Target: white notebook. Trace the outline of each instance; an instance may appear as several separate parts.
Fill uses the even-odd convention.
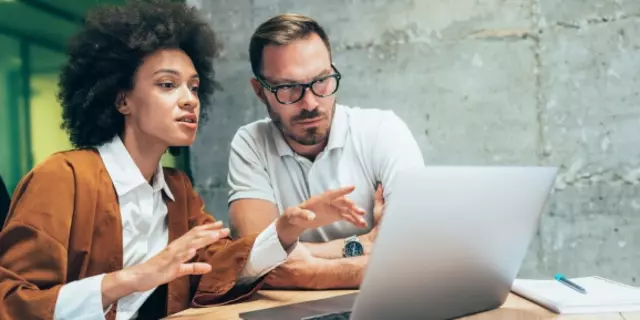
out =
[[[515,279],[511,291],[548,309],[559,314],[609,313],[640,311],[640,288],[630,286],[599,277],[570,278],[570,280],[586,289],[586,294],[581,293],[556,280],[541,280]]]

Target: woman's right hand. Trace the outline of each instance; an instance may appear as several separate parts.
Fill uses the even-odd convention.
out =
[[[137,292],[144,292],[183,276],[190,275],[201,275],[209,272],[211,268],[210,264],[199,262],[188,262],[196,255],[196,251],[219,240],[228,236],[229,228],[222,228],[222,221],[194,227],[185,234],[172,242],[162,251],[145,262],[124,269],[118,272],[105,275],[102,285],[103,293],[103,306],[107,306],[124,296]]]

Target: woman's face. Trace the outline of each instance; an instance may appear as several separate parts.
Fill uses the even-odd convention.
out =
[[[119,111],[125,115],[125,135],[133,135],[137,141],[143,140],[150,145],[160,145],[164,147],[175,146],[189,146],[195,139],[199,120],[200,108],[198,95],[199,77],[189,56],[179,49],[162,49],[146,57],[134,76],[134,88],[130,91],[122,94],[119,104]]]

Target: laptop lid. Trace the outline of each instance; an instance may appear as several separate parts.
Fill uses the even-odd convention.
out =
[[[393,187],[393,194],[386,202],[386,208],[360,291],[356,300],[351,319],[449,319],[497,308],[505,301],[537,228],[540,217],[557,174],[557,169],[550,167],[521,167],[431,166],[400,172]]]

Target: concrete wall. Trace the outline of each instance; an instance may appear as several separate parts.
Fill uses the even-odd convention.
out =
[[[548,164],[560,166],[561,172],[549,209],[542,219],[539,233],[531,247],[520,275],[524,277],[548,277],[557,271],[573,276],[601,275],[631,284],[640,283],[640,153],[640,0],[442,0],[416,1],[397,0],[253,1],[246,0],[204,1],[191,0],[186,2],[201,7],[225,44],[225,49],[216,66],[217,78],[225,88],[215,96],[213,117],[204,127],[193,149],[192,166],[197,186],[218,218],[226,219],[226,166],[230,139],[240,125],[266,116],[265,110],[253,96],[249,84],[248,41],[254,28],[272,15],[284,12],[296,12],[311,15],[327,28],[335,48],[334,58],[344,77],[339,94],[339,102],[364,107],[393,109],[409,124],[429,164]]]

